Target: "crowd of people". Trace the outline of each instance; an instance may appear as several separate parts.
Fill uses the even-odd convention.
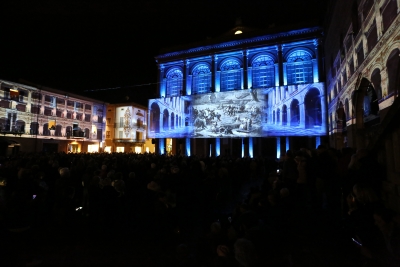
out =
[[[8,253],[1,261],[5,264],[16,265],[22,262],[32,265],[44,264],[32,248],[31,233],[39,230],[45,233],[47,228],[56,228],[67,235],[80,234],[99,234],[131,230],[164,259],[168,259],[168,266],[298,266],[314,243],[329,246],[327,239],[338,253],[350,253],[356,266],[400,266],[400,247],[399,216],[382,204],[380,191],[385,174],[382,168],[368,151],[361,149],[356,152],[349,148],[338,151],[320,146],[314,150],[287,151],[280,160],[263,158],[201,157],[172,156],[151,154],[103,153],[90,153],[23,154],[2,160],[0,170],[0,230],[4,238],[0,250]],[[85,232],[79,231],[83,225],[87,226]]]

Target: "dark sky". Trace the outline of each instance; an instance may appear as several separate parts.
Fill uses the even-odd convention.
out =
[[[0,21],[0,78],[16,82],[24,80],[50,87],[80,94],[110,102],[123,102],[127,99],[146,105],[146,99],[154,97],[157,72],[154,58],[162,48],[204,40],[208,37],[216,37],[233,28],[238,17],[242,19],[244,26],[259,28],[267,28],[270,24],[281,25],[316,19],[323,20],[326,0],[244,0],[218,1],[146,0],[142,1],[114,0],[103,1],[67,0],[29,1],[14,0],[1,8]],[[120,89],[97,90],[116,87]]]

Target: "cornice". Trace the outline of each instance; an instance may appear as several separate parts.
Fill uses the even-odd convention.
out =
[[[244,45],[252,44],[262,42],[272,42],[284,38],[293,37],[297,37],[302,35],[311,34],[315,34],[323,32],[321,27],[312,27],[310,28],[305,28],[303,29],[284,32],[273,34],[263,35],[251,38],[226,42],[215,44],[203,46],[199,46],[197,47],[184,50],[167,53],[156,56],[156,59],[164,59],[192,54],[202,52],[224,49],[232,48]]]

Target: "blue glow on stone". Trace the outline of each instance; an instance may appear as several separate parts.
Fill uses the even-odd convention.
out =
[[[165,154],[165,140],[164,138],[160,138],[159,141],[159,151],[161,155]]]
[[[244,152],[245,149],[244,140],[242,137],[242,153],[241,154],[243,159],[244,155],[245,151]]]
[[[249,157],[252,158],[253,158],[253,139],[251,136],[249,139]]]
[[[316,139],[316,148],[318,148],[318,147],[321,143],[321,141],[320,136],[317,136]]]
[[[216,144],[215,147],[216,156],[220,156],[220,138],[216,138],[215,143]]]
[[[281,155],[280,139],[280,137],[277,137],[276,139],[277,145],[277,149],[276,154],[277,152],[276,156],[278,160],[279,159]]]
[[[192,139],[188,138],[187,138],[185,139],[186,143],[186,154],[187,156],[191,156],[191,149],[190,140]]]
[[[290,148],[289,147],[289,137],[286,137],[286,150],[287,152]]]

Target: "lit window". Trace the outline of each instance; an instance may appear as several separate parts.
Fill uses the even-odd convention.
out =
[[[182,91],[183,76],[182,72],[178,69],[175,68],[175,69],[170,70],[167,75],[167,97],[175,96],[179,96],[180,94],[181,89]]]
[[[272,58],[268,56],[263,55],[258,57],[253,61],[252,66],[252,72],[253,88],[261,88],[274,86],[275,77],[274,68],[274,62]]]
[[[196,94],[207,93],[210,91],[211,83],[211,73],[208,66],[203,64],[195,67],[192,73],[193,77],[192,84],[192,88],[193,94]]]
[[[237,89],[241,89],[241,75],[240,64],[235,60],[226,60],[221,67],[221,91],[227,91]]]
[[[299,50],[290,54],[287,59],[287,66],[286,64],[287,72],[287,81],[289,85],[291,84],[310,83],[313,81],[312,58],[310,54],[303,50]]]

